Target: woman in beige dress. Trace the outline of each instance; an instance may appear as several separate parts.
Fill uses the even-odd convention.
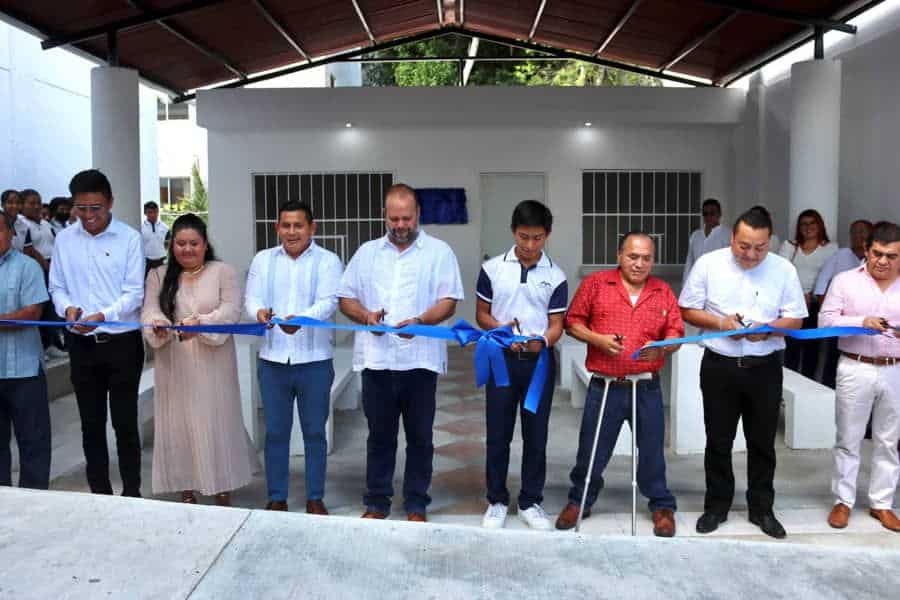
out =
[[[246,485],[250,481],[256,460],[243,425],[234,339],[230,334],[187,333],[177,334],[171,330],[158,327],[144,332],[146,340],[155,350],[155,418],[152,484],[154,493],[182,491],[182,502],[196,503],[195,491],[205,495],[215,495],[217,505],[230,506],[230,491]],[[168,264],[150,271],[147,277],[142,322],[159,326],[174,324],[194,325],[237,322],[241,313],[241,295],[234,268],[216,259],[207,238],[205,223],[197,215],[187,214],[178,218],[173,225]]]

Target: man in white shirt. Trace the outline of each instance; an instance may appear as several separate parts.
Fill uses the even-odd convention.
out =
[[[522,447],[521,490],[518,497],[518,515],[531,529],[550,530],[552,526],[541,504],[546,476],[546,448],[555,377],[554,352],[548,352],[548,373],[536,414],[524,409],[524,401],[543,346],[552,347],[561,338],[568,299],[568,288],[565,273],[542,251],[552,229],[553,215],[543,203],[526,199],[514,208],[511,224],[515,245],[506,252],[489,260],[482,265],[477,284],[477,323],[485,331],[510,324],[515,334],[543,337],[543,341],[533,340],[525,344],[514,344],[504,352],[510,386],[498,387],[492,377],[486,386],[486,474],[488,507],[481,524],[488,528],[503,528],[511,496],[506,484],[510,458],[510,446],[516,426],[517,411],[521,414]]]
[[[722,212],[721,206],[718,200],[714,198],[707,198],[702,205],[703,227],[696,230],[690,236],[688,252],[685,262],[683,280],[686,280],[694,263],[704,254],[722,248],[728,247],[730,243],[731,233],[729,229],[720,224]]]
[[[268,330],[259,354],[258,375],[266,426],[265,459],[269,501],[266,509],[286,511],[289,483],[289,451],[295,399],[304,441],[305,455],[306,513],[328,515],[323,501],[327,459],[326,425],[330,406],[330,392],[334,377],[333,360],[333,330],[320,328],[298,328],[281,325]],[[322,320],[331,319],[337,307],[336,291],[343,271],[341,260],[337,255],[317,245],[313,240],[317,227],[308,204],[292,201],[281,206],[275,229],[281,242],[279,246],[259,252],[254,258],[249,269],[245,299],[245,311],[259,322],[268,323],[276,316],[286,319],[301,316]]]
[[[855,220],[850,227],[850,247],[840,249],[826,261],[820,271],[814,287],[814,293],[821,307],[826,293],[833,278],[838,274],[859,267],[865,257],[867,240],[874,226],[869,220]],[[835,390],[836,384],[836,373],[840,355],[838,347],[838,338],[828,338],[822,341],[826,346],[826,355],[823,367],[822,384]]]
[[[141,232],[143,251],[145,259],[145,278],[151,269],[161,266],[164,262],[167,254],[166,245],[170,238],[170,232],[165,223],[159,220],[159,207],[156,202],[150,201],[143,205],[145,218],[142,224]]]
[[[696,525],[697,533],[709,533],[725,522],[733,501],[735,485],[731,453],[738,422],[742,417],[748,452],[748,519],[769,536],[782,539],[787,534],[773,514],[776,455],[774,445],[782,394],[783,377],[779,351],[785,348],[783,336],[747,333],[746,335],[707,340],[700,370],[700,378],[707,440],[705,454],[706,493],[703,513]],[[767,213],[758,209],[749,209],[734,224],[731,247],[703,255],[693,269],[678,300],[684,320],[705,331],[749,330],[767,324],[782,328],[798,329],[807,314],[805,299],[796,270],[788,260],[768,251],[772,222]]]
[[[55,236],[69,225],[71,214],[71,199],[67,197],[56,197],[51,200],[49,207],[50,213],[49,222]]]
[[[446,346],[443,340],[392,334],[387,335],[359,332],[355,336],[353,369],[362,372],[362,397],[369,428],[367,447],[367,492],[364,498],[366,509],[363,518],[384,519],[390,514],[399,422],[402,416],[407,444],[403,492],[408,521],[425,521],[432,473],[435,397],[438,374],[446,372]],[[384,324],[399,327],[415,324],[438,325],[453,315],[457,304],[464,296],[457,260],[450,246],[418,229],[419,209],[415,191],[407,185],[395,184],[386,191],[384,207],[387,234],[360,247],[348,265],[338,290],[341,312],[355,322],[370,325]]]
[[[138,322],[143,299],[144,265],[140,233],[112,217],[113,197],[109,182],[99,170],[87,170],[75,175],[69,184],[74,210],[81,220],[64,230],[57,236],[50,268],[50,293],[58,314],[70,322],[79,321],[85,324],[73,326],[69,338],[71,377],[80,413],[88,483],[93,493],[112,494],[106,436],[107,411],[110,412],[116,440],[124,496],[140,496],[141,470],[141,452],[137,413],[138,391],[144,356],[141,332],[137,327],[105,326],[104,321]]]

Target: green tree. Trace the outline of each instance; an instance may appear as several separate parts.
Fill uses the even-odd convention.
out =
[[[163,209],[161,212],[161,219],[170,227],[177,218],[182,215],[188,213],[193,213],[199,216],[203,221],[208,223],[209,206],[208,195],[205,186],[199,172],[199,166],[196,160],[191,169],[191,194],[180,197],[174,205],[168,210]]]

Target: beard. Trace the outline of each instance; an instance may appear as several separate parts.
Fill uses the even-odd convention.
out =
[[[402,235],[398,234],[398,230],[388,228],[388,235],[391,242],[395,244],[404,245],[413,243],[417,238],[419,233],[417,228],[411,228],[406,230]]]

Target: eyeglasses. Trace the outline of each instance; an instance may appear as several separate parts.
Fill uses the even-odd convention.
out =
[[[105,208],[104,205],[99,204],[89,205],[77,205],[77,204],[73,206],[73,210],[85,212],[89,212],[94,213],[99,212]]]

